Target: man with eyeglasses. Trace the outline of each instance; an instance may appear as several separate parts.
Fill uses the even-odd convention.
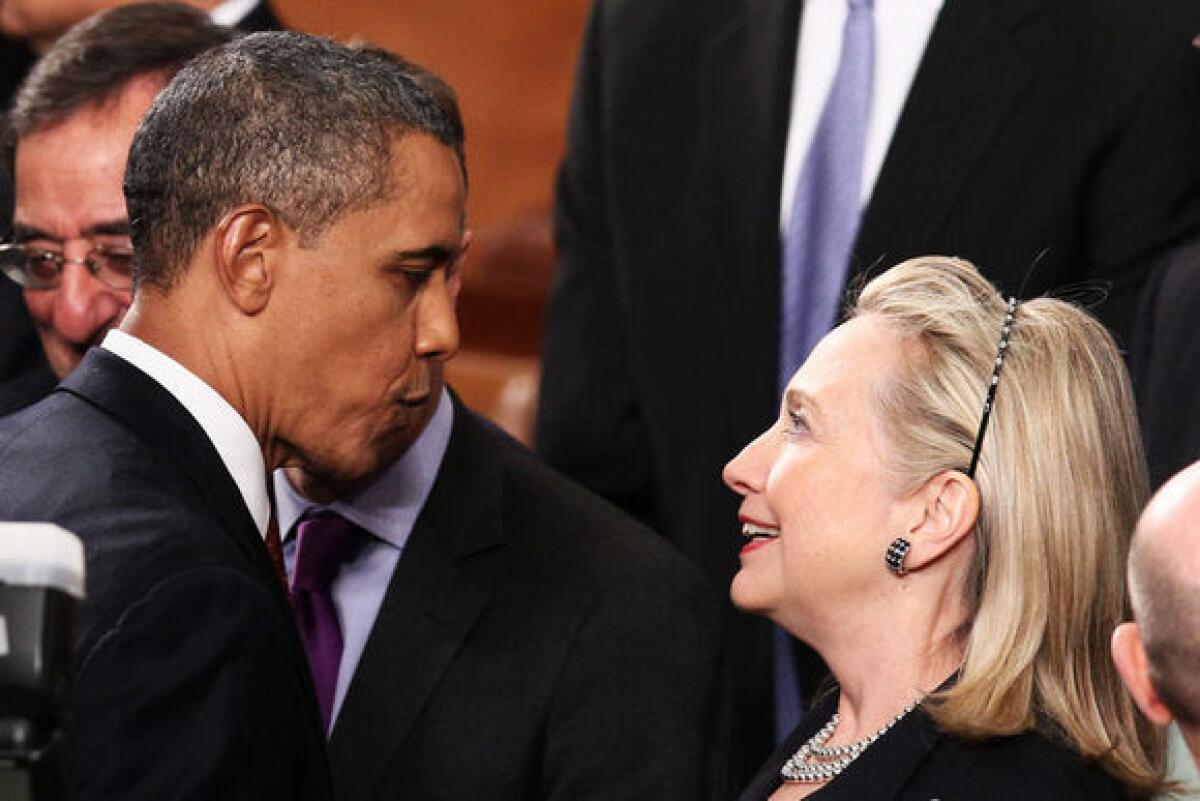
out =
[[[126,157],[135,129],[156,95],[179,68],[198,53],[232,38],[233,17],[206,14],[201,8],[179,8],[156,3],[122,9],[95,32],[100,16],[81,23],[48,50],[21,86],[9,113],[3,153],[15,183],[12,238],[0,246],[0,270],[22,287],[23,300],[36,329],[46,360],[0,383],[0,417],[40,400],[80,363],[84,353],[119,323],[131,299],[131,251],[122,185]],[[241,21],[254,27],[279,27],[276,19],[255,19]]]
[[[136,0],[3,0],[0,4],[0,111],[8,109],[19,88],[38,57],[49,49],[71,26],[102,10],[142,1]],[[25,394],[18,389],[23,384],[31,386],[34,394],[37,387],[51,380],[55,373],[47,367],[25,304],[21,287],[0,276],[0,385],[23,376],[16,389],[9,388],[9,394],[16,392],[18,398]],[[246,32],[283,29],[284,25],[267,0],[182,0],[186,4],[205,12],[214,23]],[[13,212],[12,176],[6,170],[11,164],[0,164],[0,235],[8,238]],[[138,44],[143,46],[156,38],[152,35]],[[0,410],[6,405],[0,399]]]

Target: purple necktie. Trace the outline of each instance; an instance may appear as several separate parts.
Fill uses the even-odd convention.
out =
[[[355,524],[331,512],[323,512],[318,515],[301,521],[297,529],[297,544],[291,588],[294,613],[307,654],[325,730],[329,728],[343,643],[341,629],[331,592],[331,584],[342,566],[358,549],[365,540],[365,532]]]
[[[838,68],[801,171],[784,233],[781,284],[781,327],[779,357],[779,383],[781,394],[796,371],[836,321],[851,253],[860,222],[862,174],[874,71],[874,26],[872,0],[849,0]],[[779,742],[796,727],[802,715],[802,695],[791,637],[777,628],[774,637],[776,736]]]

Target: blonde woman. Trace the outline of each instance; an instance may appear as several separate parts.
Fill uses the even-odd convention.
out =
[[[730,591],[739,607],[767,616],[822,654],[838,688],[815,707],[742,795],[743,801],[799,799],[1107,799],[1148,797],[1161,788],[1161,743],[1135,713],[1108,658],[1109,634],[1127,610],[1123,568],[1129,537],[1148,490],[1130,386],[1120,356],[1105,329],[1084,312],[1059,300],[1007,301],[964,260],[930,257],[902,263],[865,286],[847,321],[824,339],[787,386],[778,420],[725,468],[725,481],[742,496],[742,564]]]

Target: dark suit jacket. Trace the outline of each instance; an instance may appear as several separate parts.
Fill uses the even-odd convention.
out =
[[[607,504],[544,467],[531,453],[457,403],[453,431],[438,477],[399,562],[331,736],[330,756],[338,798],[497,801],[501,799],[730,799],[732,788],[723,772],[729,731],[719,696],[720,630],[718,604],[696,569],[657,538]]]
[[[36,368],[48,368],[36,332],[30,319],[25,305],[21,288],[0,273],[0,384]],[[10,185],[4,169],[0,165],[0,186]],[[10,208],[1,229],[8,230],[12,212]],[[8,238],[6,233],[2,238]]]
[[[1200,240],[1179,248],[1169,256],[1147,285],[1133,341],[1130,364],[1138,393],[1139,407],[1152,484],[1156,488],[1177,472],[1200,458]]]
[[[107,350],[93,349],[74,373],[48,399],[0,422],[0,520],[52,520],[79,535],[85,545],[87,578],[67,739],[67,759],[72,799],[329,799],[331,794],[321,728],[305,659],[283,591],[238,489],[200,426],[163,387]]]
[[[247,32],[252,32],[284,30],[285,26],[275,14],[269,2],[264,0],[254,7],[249,14],[238,23],[238,29]]]
[[[797,0],[597,0],[585,35],[557,199],[558,266],[546,327],[537,447],[552,465],[652,524],[724,586],[737,568],[736,497],[721,484],[720,467],[778,416],[779,201],[800,8]],[[1200,53],[1190,42],[1200,29],[1200,7],[1189,0],[947,0],[933,31],[861,225],[851,278],[911,256],[937,252],[970,258],[1007,292],[1061,290],[1084,281],[1110,283],[1111,296],[1098,312],[1119,334],[1127,331],[1146,266],[1200,226]],[[768,710],[768,639],[765,625],[745,630],[743,691],[764,690],[746,701]]]
[[[1065,746],[1034,732],[971,743],[939,732],[930,719],[919,710],[909,714],[833,780],[809,798],[821,801],[883,801],[892,799],[918,801],[964,799],[975,801],[1118,801],[1122,796],[1119,785],[1096,765],[1085,761]],[[837,707],[836,693],[817,706],[803,724],[772,755],[738,801],[764,801],[780,786],[779,771],[786,760],[828,720]]]
[[[0,381],[0,417],[13,413],[34,404],[47,396],[59,381],[48,365],[43,362],[5,381]]]

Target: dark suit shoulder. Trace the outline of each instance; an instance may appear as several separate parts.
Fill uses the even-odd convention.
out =
[[[14,376],[0,384],[0,417],[12,414],[38,402],[49,394],[57,382],[57,378],[46,364],[39,364]]]
[[[993,738],[981,741],[970,741],[955,737],[944,737],[906,789],[905,797],[926,799],[941,792],[945,798],[968,797],[985,801],[1007,801],[1014,798],[1054,801],[1115,801],[1123,797],[1119,785],[1096,763],[1085,759],[1069,747],[1037,732],[1027,732],[1019,735]]]
[[[498,431],[488,430],[504,468],[504,509],[507,533],[531,545],[554,553],[554,560],[568,567],[573,581],[586,577],[598,583],[639,579],[658,581],[669,576],[682,585],[698,588],[705,581],[697,568],[664,539],[610,503],[549,467],[525,447]]]
[[[50,397],[0,422],[0,519],[15,521],[51,521],[77,534],[84,544],[87,566],[87,598],[81,628],[81,646],[87,648],[95,637],[113,625],[126,606],[151,592],[155,585],[179,573],[206,565],[239,564],[229,537],[210,536],[223,525],[201,501],[173,462],[92,404],[65,392],[54,392]]]

